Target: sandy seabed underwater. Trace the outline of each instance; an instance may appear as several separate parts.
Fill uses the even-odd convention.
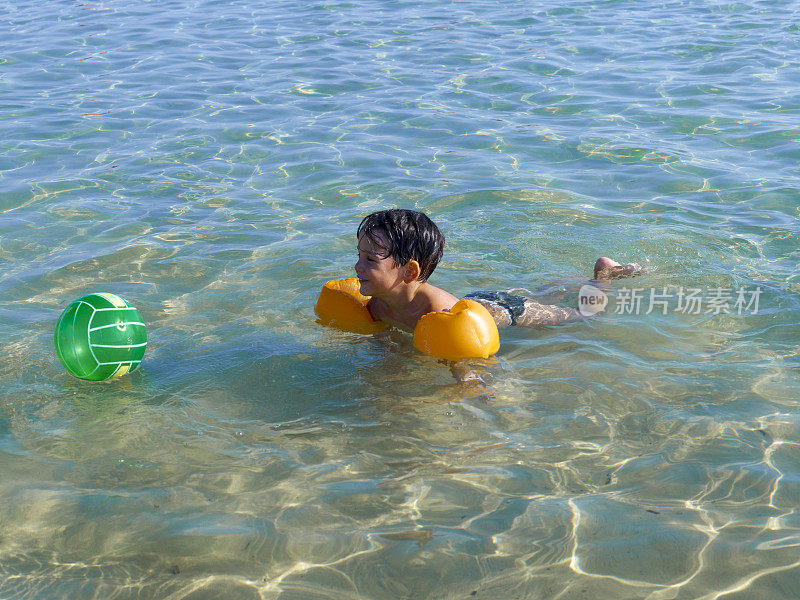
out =
[[[798,160],[800,156],[800,16],[792,3],[773,1],[403,1],[255,2],[210,0],[23,2],[7,6],[0,28],[0,335],[0,592],[2,598],[317,599],[791,599],[800,587],[800,429],[798,405]],[[430,281],[460,296],[475,290],[519,289],[545,295],[558,279],[586,277],[598,255],[645,263],[646,275],[613,283],[607,315],[588,322],[539,330],[505,329],[496,359],[475,363],[486,387],[456,382],[447,366],[415,351],[404,332],[359,336],[319,327],[311,310],[323,281],[353,275],[356,225],[372,210],[398,206],[424,210],[447,236],[445,258]],[[54,357],[52,327],[67,303],[93,290],[119,294],[138,308],[148,327],[148,349],[140,369],[106,384],[70,378]],[[714,310],[714,293],[759,292],[757,310]],[[703,304],[688,310],[679,304],[678,290],[697,290]],[[636,289],[642,304],[617,311]],[[572,292],[560,304],[577,306]]]

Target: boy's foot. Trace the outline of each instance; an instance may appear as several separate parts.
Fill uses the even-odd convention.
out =
[[[623,265],[607,257],[600,257],[596,262],[594,268],[594,279],[598,280],[613,279],[638,276],[643,272],[642,266],[638,263],[630,263]]]

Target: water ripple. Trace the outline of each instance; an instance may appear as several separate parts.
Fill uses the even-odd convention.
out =
[[[9,598],[585,598],[794,598],[797,568],[800,425],[797,412],[798,262],[798,11],[782,2],[513,2],[492,6],[476,1],[273,3],[169,0],[158,5],[107,1],[9,5],[3,22],[0,193],[0,498],[0,595]],[[457,383],[446,367],[415,352],[408,336],[396,331],[365,338],[318,327],[310,310],[322,281],[352,273],[355,228],[364,214],[389,205],[423,208],[441,225],[448,243],[434,282],[460,295],[478,289],[518,289],[542,296],[585,280],[599,255],[647,264],[644,276],[612,284],[610,298],[618,303],[625,286],[659,290],[761,288],[758,314],[612,313],[592,322],[561,328],[505,331],[497,359],[474,364],[486,387]],[[148,324],[149,349],[141,369],[115,382],[91,386],[68,377],[52,355],[52,325],[68,301],[101,289],[132,299]]]

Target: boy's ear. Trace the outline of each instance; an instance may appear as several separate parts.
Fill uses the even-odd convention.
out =
[[[417,280],[421,272],[421,269],[419,264],[416,260],[412,259],[404,266],[405,270],[404,274],[403,279],[405,283],[410,283],[413,281]]]

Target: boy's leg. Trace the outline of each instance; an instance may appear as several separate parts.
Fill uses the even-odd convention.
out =
[[[545,296],[538,297],[534,300],[513,295],[506,292],[477,292],[467,295],[485,306],[500,329],[513,325],[525,327],[542,327],[569,323],[586,320],[577,309],[558,306],[548,302],[557,301],[567,293],[571,287],[576,287],[580,282],[569,281],[569,285],[564,285],[568,280],[559,283],[561,289],[552,290],[549,298]],[[594,280],[598,281],[635,276],[641,274],[642,268],[638,263],[630,263],[623,265],[607,257],[601,257],[596,262],[594,268]],[[511,306],[508,302],[513,302],[516,306]]]
[[[532,300],[526,300],[524,313],[518,317],[516,324],[521,326],[532,327],[549,326],[570,323],[585,320],[584,316],[576,309],[563,307],[540,303]],[[594,268],[594,281],[636,276],[642,273],[642,267],[637,263],[630,263],[623,265],[607,257],[601,257],[596,262]]]
[[[486,308],[494,320],[498,328],[504,328],[512,325],[512,319],[511,314],[508,309],[505,308],[496,303],[486,300],[472,298],[474,299]]]
[[[594,268],[594,280],[614,279],[635,276],[641,273],[642,268],[640,264],[636,263],[630,263],[623,265],[607,257],[600,257],[596,262]]]
[[[520,302],[524,303],[524,310],[513,320],[510,311],[497,303],[478,299],[477,301],[485,307],[493,318],[498,328],[502,329],[513,325],[525,327],[541,327],[551,325],[556,325],[583,320],[584,318],[576,309],[565,308],[549,304],[542,304],[533,300],[520,298]]]
[[[525,300],[525,311],[517,318],[516,325],[524,327],[541,327],[565,324],[584,320],[586,318],[577,310],[572,308],[568,308],[547,304],[543,304],[530,300]]]

